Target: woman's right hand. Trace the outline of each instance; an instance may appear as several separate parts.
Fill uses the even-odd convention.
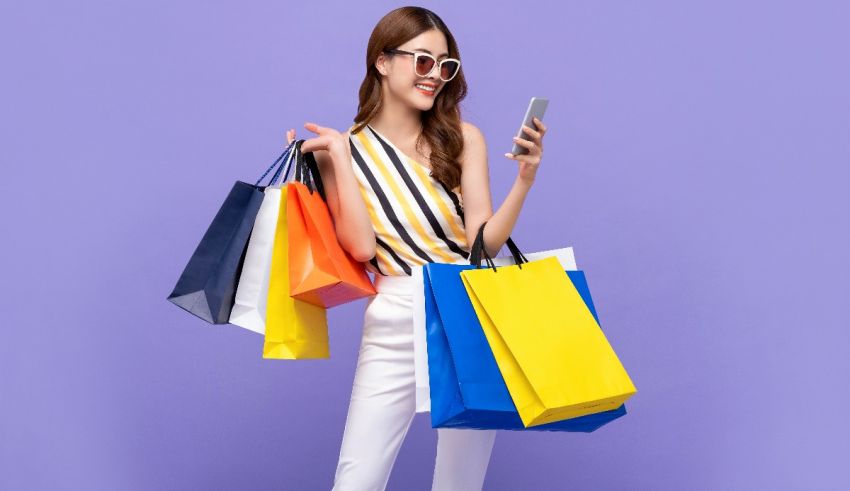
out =
[[[312,152],[319,150],[324,150],[334,156],[340,155],[345,156],[348,149],[348,145],[347,138],[340,132],[332,128],[320,126],[314,123],[307,122],[303,126],[308,130],[319,135],[305,140],[301,147],[302,153]],[[294,129],[289,131],[291,131],[294,139]]]

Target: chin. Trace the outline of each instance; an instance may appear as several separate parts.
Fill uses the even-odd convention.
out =
[[[433,101],[429,102],[420,102],[414,106],[416,107],[423,112],[431,110],[433,106]]]
[[[411,106],[415,107],[422,111],[428,111],[433,107],[434,103],[434,98],[437,96],[429,97],[425,97],[418,93],[414,93],[408,100]]]

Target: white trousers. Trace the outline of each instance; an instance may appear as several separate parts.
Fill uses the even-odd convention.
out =
[[[415,392],[411,276],[376,276],[376,295],[369,300],[365,313],[363,334],[333,489],[337,491],[380,491],[385,489],[395,460],[415,414]],[[478,490],[482,488],[495,437],[496,430],[478,430],[437,428],[437,453],[432,486],[432,491]]]

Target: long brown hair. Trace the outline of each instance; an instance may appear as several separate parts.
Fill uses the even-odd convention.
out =
[[[446,37],[449,56],[460,60],[460,54],[455,40],[445,23],[433,12],[425,8],[409,6],[395,9],[384,16],[374,28],[368,43],[366,60],[367,72],[359,90],[359,105],[352,134],[356,134],[377,115],[381,108],[382,98],[381,76],[375,65],[379,55],[386,49],[395,48],[424,32],[433,29],[439,29]],[[463,149],[463,141],[459,103],[468,93],[462,66],[455,77],[445,85],[437,96],[431,109],[421,113],[422,131],[416,142],[417,151],[422,148],[423,140],[427,143],[430,150],[431,175],[450,189],[454,189],[460,184],[461,168],[458,161]]]

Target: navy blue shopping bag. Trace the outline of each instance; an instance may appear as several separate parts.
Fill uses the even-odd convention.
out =
[[[477,265],[465,265],[430,263],[423,266],[428,363],[431,398],[431,411],[432,427],[583,432],[592,432],[605,424],[626,414],[625,404],[613,410],[526,428],[523,424],[504,381],[460,276],[461,271],[478,267]],[[598,321],[597,315],[583,271],[566,271],[591,312]],[[511,240],[508,245],[518,263],[521,254]],[[473,262],[481,254],[472,254]]]
[[[274,181],[291,161],[292,151],[296,142],[292,142],[254,185],[238,181],[232,187],[227,197],[215,216],[188,262],[171,294],[166,298],[171,302],[198,317],[212,324],[228,324],[247,244],[258,212],[263,199],[265,186],[259,184],[272,170],[276,169],[270,182]]]

